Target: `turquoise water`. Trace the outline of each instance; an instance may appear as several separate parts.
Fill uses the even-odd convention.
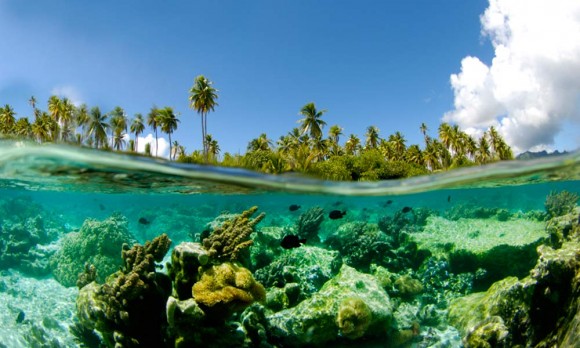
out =
[[[114,345],[115,339],[124,345],[151,346],[217,346],[277,347],[329,345],[334,346],[463,347],[465,331],[450,319],[447,312],[452,301],[477,291],[485,291],[495,282],[509,276],[526,277],[537,261],[536,247],[549,239],[545,202],[550,192],[580,193],[580,154],[526,162],[515,161],[398,181],[374,183],[328,183],[293,175],[270,177],[239,170],[179,165],[159,160],[60,146],[44,146],[15,142],[0,143],[0,313],[0,344],[9,347],[45,346],[83,346]],[[170,279],[163,275],[147,277],[159,290],[154,297],[141,296],[136,306],[152,305],[144,314],[125,302],[126,308],[112,306],[107,318],[76,307],[80,293],[75,280],[86,263],[111,264],[97,270],[97,282],[103,286],[106,276],[123,267],[120,244],[144,243],[166,232],[173,244],[153,274],[171,274],[166,265],[171,261],[172,248],[183,242],[201,242],[217,226],[254,206],[266,216],[252,230],[253,245],[237,260],[265,290],[265,295],[238,306],[198,305],[200,316],[169,318],[169,294],[181,302],[196,295],[177,295],[174,275],[172,292],[160,279]],[[495,257],[487,243],[506,247],[514,257],[498,267],[485,260]],[[208,264],[192,266],[193,283],[201,282],[202,274],[212,265],[226,264],[226,260],[211,259]],[[287,250],[279,245],[288,234],[307,239],[305,243]],[[318,208],[319,222],[309,229],[299,223]],[[536,234],[524,237],[518,226],[529,226]],[[156,322],[140,325],[138,319],[152,314]],[[346,212],[342,218],[330,219],[330,211]],[[109,262],[99,255],[114,255]],[[293,212],[288,208],[293,204],[301,206]],[[569,215],[578,217],[578,208]],[[364,305],[351,305],[360,300]]]

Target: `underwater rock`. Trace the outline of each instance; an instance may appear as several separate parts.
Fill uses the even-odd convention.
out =
[[[296,233],[299,239],[306,239],[309,244],[316,245],[321,242],[318,234],[320,227],[324,217],[323,210],[321,207],[316,206],[309,209],[300,215],[295,227]]]
[[[359,312],[354,316],[368,318],[370,322],[358,327],[364,332],[351,331],[360,339],[385,335],[391,323],[392,317],[392,306],[388,295],[373,276],[361,273],[349,266],[343,265],[338,274],[324,285],[321,290],[292,308],[287,309],[266,316],[271,337],[270,342],[286,347],[314,346],[332,342],[342,339],[351,340],[342,336],[337,320],[342,303],[349,298],[356,298],[365,303],[366,307],[362,307],[370,309],[370,317]]]
[[[134,239],[128,229],[128,223],[126,218],[119,214],[114,214],[103,222],[92,219],[85,220],[79,232],[70,233],[64,236],[61,242],[62,247],[52,257],[50,261],[55,279],[65,286],[75,286],[79,275],[85,268],[85,264],[91,264],[95,266],[97,273],[97,281],[103,283],[106,277],[119,269],[123,264],[119,254],[124,244],[133,243]]]
[[[178,299],[185,300],[192,297],[191,289],[193,285],[198,279],[198,268],[201,266],[205,266],[209,261],[209,256],[208,251],[203,248],[200,243],[182,242],[173,249],[171,257],[171,263],[167,264],[168,273],[173,282],[173,287]]]
[[[368,305],[359,297],[352,297],[345,299],[340,303],[336,320],[337,325],[341,335],[350,339],[356,339],[364,336],[370,325],[372,320],[372,313]]]
[[[213,265],[205,269],[201,274],[201,279],[193,285],[192,292],[195,300],[210,319],[220,321],[225,319],[234,312],[242,310],[254,302],[266,300],[266,293],[264,287],[256,281],[249,270],[234,263],[227,262],[217,265]]]
[[[256,279],[266,287],[276,287],[283,288],[290,284],[295,283],[299,284],[299,297],[298,301],[303,300],[319,290],[335,273],[332,268],[334,260],[339,256],[338,252],[328,250],[318,247],[305,245],[304,247],[287,250],[283,250],[282,254],[267,266],[257,270],[255,274]],[[290,301],[290,305],[296,303],[296,301]],[[296,287],[294,287],[296,297]]]
[[[510,276],[524,277],[534,265],[537,258],[536,247],[547,238],[544,223],[525,219],[514,219],[507,221],[503,221],[480,219],[460,219],[454,222],[441,217],[432,216],[427,219],[427,224],[422,232],[409,234],[409,238],[417,243],[419,249],[429,250],[434,256],[449,260],[451,271],[455,273],[475,272],[479,269],[484,269],[486,273],[485,277],[477,280],[476,286],[483,288],[500,279]]]
[[[166,308],[166,315],[172,339],[175,341],[175,347],[184,346],[196,340],[196,331],[192,328],[199,328],[202,324],[206,314],[201,310],[195,301],[191,298],[182,301],[170,296],[167,301]]]
[[[565,215],[554,217],[547,221],[546,229],[549,235],[549,240],[548,245],[555,248],[560,248],[563,242],[567,240],[572,240],[580,238],[580,208],[576,208],[571,212]]]
[[[494,343],[499,334],[504,341],[501,325],[485,326],[494,316],[500,317],[508,332],[503,346],[510,347],[517,345],[541,347],[571,347],[579,342],[580,314],[580,243],[576,241],[563,242],[561,249],[553,249],[547,246],[538,247],[539,259],[529,277],[519,280],[515,277],[510,277],[495,283],[484,293],[475,293],[454,301],[449,308],[449,320],[468,338],[469,334],[485,328],[491,328],[493,332],[477,334],[478,340],[488,336]]]
[[[409,275],[403,275],[396,279],[394,283],[394,287],[396,288],[399,295],[404,298],[410,298],[421,293],[423,290],[423,286],[419,280],[413,278]]]

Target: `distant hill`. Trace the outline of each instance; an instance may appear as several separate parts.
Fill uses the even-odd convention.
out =
[[[545,151],[533,152],[527,151],[516,156],[516,159],[521,160],[525,160],[539,158],[557,156],[568,154],[568,153],[569,152],[565,151],[560,152],[557,150],[551,153],[547,153],[549,152]]]

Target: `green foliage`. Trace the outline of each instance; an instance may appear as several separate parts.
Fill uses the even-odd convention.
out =
[[[574,211],[579,198],[578,194],[569,192],[564,190],[565,191],[558,192],[552,191],[547,197],[545,203],[545,207],[546,211],[550,217],[555,217],[565,215]]]

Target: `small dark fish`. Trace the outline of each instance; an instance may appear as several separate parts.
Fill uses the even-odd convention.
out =
[[[299,237],[295,235],[286,235],[283,239],[280,244],[283,248],[288,249],[297,248],[306,243],[306,239],[299,239]]]
[[[102,210],[102,211],[106,209],[106,208],[102,203],[100,204],[99,205],[100,210]]]
[[[299,205],[295,204],[291,204],[289,207],[289,211],[296,211],[300,209],[302,207]]]
[[[25,318],[25,312],[21,310],[18,315],[16,319],[16,323],[19,324],[23,322]]]
[[[394,202],[391,200],[387,200],[386,203],[386,205],[390,205]]]
[[[343,210],[342,212],[338,210],[334,210],[330,212],[328,216],[329,216],[330,219],[341,219],[345,214],[346,216],[346,210]]]
[[[336,201],[332,203],[332,206],[336,207],[341,205],[344,203],[341,201]]]
[[[447,198],[447,202],[450,202],[451,201],[451,197],[450,194]]]
[[[403,212],[401,213],[407,213],[411,211],[412,209],[412,208],[408,206],[404,206],[406,207],[403,207],[401,211]]]
[[[146,225],[150,224],[150,221],[144,217],[140,217],[142,218],[139,218],[138,222],[141,224]]]

